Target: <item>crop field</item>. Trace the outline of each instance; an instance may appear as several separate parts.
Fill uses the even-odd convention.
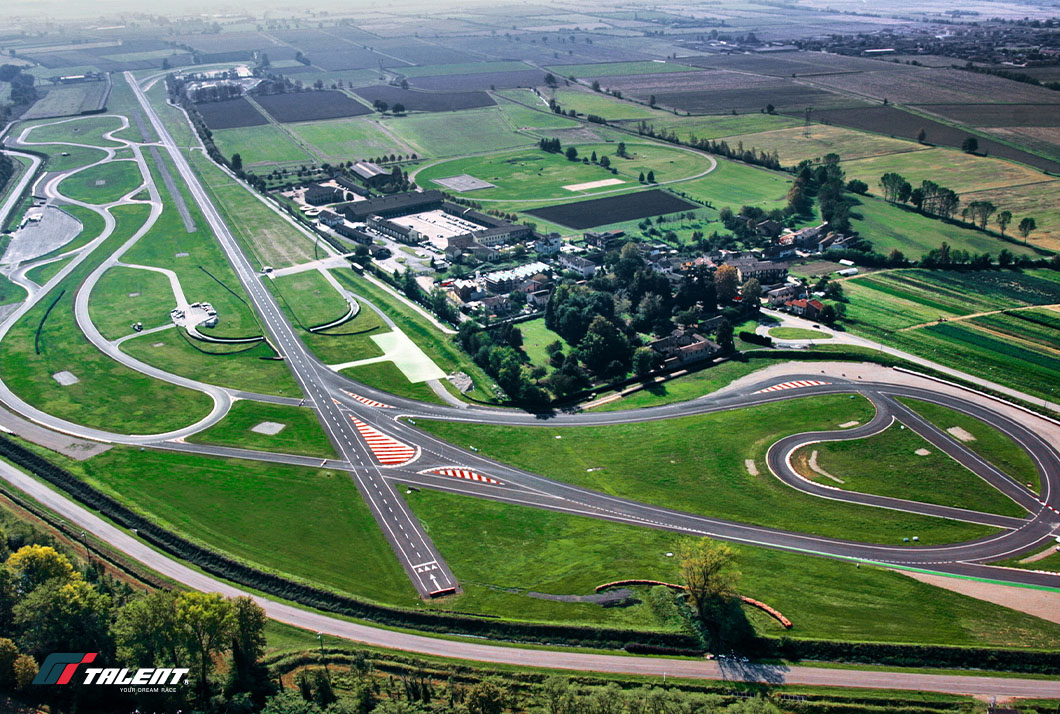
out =
[[[270,124],[213,131],[213,138],[219,150],[225,156],[229,158],[238,153],[242,159],[244,167],[290,163],[311,163],[314,159],[308,154],[280,128]]]
[[[685,58],[681,61],[699,67],[729,70],[781,77],[786,77],[836,73],[873,71],[895,66],[888,64],[883,64],[877,60],[842,55],[811,52],[787,52],[780,56],[775,55],[769,56],[753,54],[726,54],[701,57]],[[946,67],[954,61],[948,58]]]
[[[25,120],[52,117],[69,116],[102,109],[105,105],[108,85],[106,82],[87,82],[82,84],[58,86],[48,89],[47,94],[27,110],[21,117]]]
[[[932,180],[960,193],[1028,184],[1036,184],[1049,179],[1040,172],[1024,166],[988,157],[976,156],[952,149],[934,148],[918,151],[911,151],[854,160],[844,160],[842,164],[848,178],[857,178],[866,182],[874,192],[880,192],[879,179],[885,173],[896,172],[902,175],[915,187],[925,180]]]
[[[801,122],[789,116],[757,113],[745,114],[677,117],[659,113],[644,121],[657,132],[672,131],[683,141],[689,142],[695,139],[714,139],[763,133],[775,133],[779,130],[803,126]],[[622,122],[622,127],[636,131],[641,121],[629,120]]]
[[[913,107],[943,117],[949,120],[975,127],[998,127],[1045,126],[1060,127],[1060,115],[1054,106],[1038,104],[1007,104],[927,104]]]
[[[547,68],[558,76],[565,77],[591,78],[602,77],[651,74],[658,73],[673,73],[693,71],[697,71],[698,68],[676,62],[656,61],[635,61],[631,62],[617,62],[571,65],[555,65]]]
[[[205,395],[155,380],[109,359],[86,340],[75,322],[73,305],[76,289],[94,267],[138,230],[148,216],[147,206],[118,206],[111,211],[119,221],[115,233],[19,321],[0,345],[0,356],[5,366],[4,381],[21,398],[50,414],[81,424],[131,433],[156,433],[184,426],[209,414],[211,401]],[[52,375],[62,371],[71,371],[80,381],[69,386],[60,386]],[[57,302],[45,321],[45,313],[57,297]],[[43,320],[39,344],[34,336]]]
[[[410,79],[415,78],[448,75],[457,75],[527,71],[533,68],[520,61],[497,61],[493,62],[422,63],[423,66],[403,67],[396,71]],[[447,48],[430,47],[445,52]]]
[[[530,210],[527,213],[572,229],[581,230],[620,222],[690,210],[697,210],[698,206],[660,189],[653,189],[647,191],[563,204]]]
[[[196,109],[203,118],[206,124],[212,131],[265,125],[269,121],[245,98],[240,98],[208,103],[197,104]]]
[[[427,114],[390,118],[380,121],[383,127],[390,130],[414,148],[420,156],[442,157],[457,156],[481,152],[526,146],[537,142],[533,137],[517,134],[509,126],[500,110],[492,108],[471,110],[461,115],[461,120],[455,123],[452,117],[441,114]]]
[[[267,111],[273,118],[282,123],[303,122],[363,115],[371,113],[371,109],[339,91],[325,90],[319,91],[267,95],[255,97],[255,101]]]
[[[863,439],[823,442],[799,449],[792,456],[792,463],[800,474],[813,481],[842,490],[866,493],[1017,517],[1026,517],[1027,511],[911,430],[895,423],[882,433]],[[810,464],[813,452],[817,452],[815,471]]]
[[[640,603],[627,608],[603,608],[589,603],[559,602],[529,597],[527,591],[561,595],[590,594],[597,585],[619,578],[679,579],[677,562],[660,554],[673,551],[680,536],[665,532],[424,490],[405,496],[411,508],[428,527],[441,552],[463,585],[463,593],[452,599],[453,609],[525,619],[656,629],[674,627],[675,621],[661,617],[644,603],[646,592],[637,592]],[[796,624],[788,636],[873,642],[910,642],[996,646],[1048,646],[1060,626],[1006,608],[933,587],[890,570],[864,566],[855,570],[850,563],[732,543],[741,574],[738,591],[775,607]],[[747,613],[761,635],[782,635],[775,622]]]
[[[457,159],[428,167],[417,174],[416,181],[422,186],[431,186],[434,179],[463,174],[468,174],[495,186],[475,191],[475,200],[521,200],[567,198],[583,193],[621,189],[639,188],[639,174],[654,171],[658,182],[692,177],[708,170],[712,164],[703,155],[663,145],[629,143],[627,147],[628,158],[616,157],[614,144],[577,145],[579,157],[608,156],[617,174],[596,164],[569,160],[561,154],[552,154],[533,148],[520,152],[508,152],[486,156]],[[574,192],[564,187],[606,180],[621,180],[621,184],[606,185]]]
[[[1048,126],[1019,126],[1015,127],[987,127],[982,130],[1004,141],[1018,144],[1032,151],[1043,154],[1053,158],[1060,158],[1060,127]]]
[[[419,69],[425,69],[435,66],[462,66],[462,62],[473,66],[472,56],[461,51],[432,44],[412,38],[381,42],[373,39],[371,45],[374,49],[416,65],[420,65]],[[394,69],[405,74],[406,67],[399,67]]]
[[[284,128],[299,140],[309,145],[326,160],[333,163],[350,160],[364,160],[386,154],[397,153],[411,153],[411,149],[382,130],[373,119],[345,119],[288,125]]]
[[[996,337],[1004,338],[1016,343],[1025,348],[1060,355],[1060,312],[1054,309],[1014,311],[1004,313],[998,313],[970,319],[968,323]]]
[[[113,161],[87,168],[64,179],[59,185],[60,192],[72,199],[100,205],[116,201],[142,185],[144,180],[137,163],[133,161]]]
[[[481,91],[451,92],[429,92],[413,90],[407,90],[389,85],[372,85],[351,90],[369,102],[382,101],[392,105],[403,104],[408,111],[443,112],[492,106],[497,103],[488,93]]]
[[[852,224],[862,236],[871,242],[875,251],[887,255],[893,248],[902,251],[907,257],[916,258],[946,242],[952,247],[979,253],[987,253],[995,256],[1005,248],[1018,255],[1036,256],[1035,250],[1017,243],[1003,242],[996,237],[978,230],[929,218],[910,209],[889,204],[881,199],[866,196],[852,211]]]
[[[117,147],[119,143],[104,138],[102,134],[121,128],[121,121],[115,116],[99,116],[97,117],[88,117],[56,124],[46,124],[33,127],[26,136],[26,140],[30,142],[68,142],[103,147]]]
[[[791,489],[774,477],[763,464],[766,448],[784,435],[828,428],[850,420],[866,423],[874,410],[866,400],[839,395],[741,409],[724,413],[626,425],[579,427],[518,427],[418,420],[415,425],[455,445],[475,445],[483,455],[551,478],[646,503],[743,522],[865,542],[900,543],[903,537],[916,532],[925,543],[952,542],[985,534],[989,529],[957,522],[835,502],[822,509],[820,499]],[[749,475],[745,463],[748,458],[758,462],[759,476]],[[738,441],[724,437],[735,432],[742,436]]]
[[[856,105],[861,102],[825,91],[792,84],[764,89],[735,89],[684,91],[663,90],[651,92],[660,106],[670,107],[695,114],[709,114],[759,111],[771,104],[779,111],[799,111],[809,106],[826,108]],[[636,91],[638,97],[647,98],[651,87]]]
[[[870,96],[881,101],[886,98],[891,102],[910,105],[944,104],[976,104],[983,103],[1060,105],[1060,95],[1045,88],[1011,81],[999,77],[947,68],[901,68],[855,74],[835,74],[815,77],[804,80],[816,86]]]
[[[927,150],[924,146],[914,142],[889,138],[838,127],[814,124],[806,126],[738,135],[726,135],[725,140],[730,147],[736,148],[741,141],[745,148],[751,147],[768,152],[777,151],[782,166],[795,166],[802,160],[822,157],[829,153],[838,153],[844,160],[849,160]]]
[[[1018,224],[1020,217],[1031,216],[1036,220],[1037,228],[1028,238],[1029,243],[1056,251],[1060,249],[1060,180],[1049,180],[1029,184],[967,193],[962,195],[962,201],[988,200],[1005,210],[1010,210],[1015,217],[1013,224]],[[1014,228],[1010,225],[1008,235],[1019,237]]]
[[[399,68],[405,66],[404,62],[360,47],[349,46],[340,50],[328,51],[310,49],[310,55],[313,65],[329,71],[375,68],[381,64],[385,67],[395,67]]]
[[[811,114],[814,121],[853,128],[893,137],[915,140],[922,129],[926,132],[925,142],[932,145],[959,148],[969,135],[967,131],[890,106],[874,106],[843,109],[817,109]],[[1016,161],[1044,171],[1060,172],[1060,161],[1055,161],[979,136],[979,151],[993,157]]]
[[[613,98],[605,94],[597,93],[581,89],[569,89],[559,88],[549,93],[566,110],[573,110],[580,114],[601,116],[610,121],[634,119],[646,119],[667,116],[663,112],[654,110],[649,107]]]
[[[438,91],[468,91],[502,89],[520,87],[531,87],[544,84],[545,72],[536,70],[515,70],[517,71],[483,72],[414,77],[410,78],[410,85],[422,89]]]

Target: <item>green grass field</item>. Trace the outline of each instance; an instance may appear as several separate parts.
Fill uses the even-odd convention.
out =
[[[847,441],[823,442],[802,448],[793,455],[793,463],[800,474],[816,482],[841,489],[1017,517],[1026,517],[1026,511],[914,432],[896,423],[880,434],[866,438]],[[817,453],[816,463],[820,469],[841,480],[841,484],[814,470],[809,464],[813,451]],[[930,453],[915,453],[922,450]]]
[[[744,134],[755,134],[761,132],[777,133],[776,130],[787,129],[801,125],[798,121],[788,116],[756,113],[733,115],[695,116],[677,117],[670,114],[661,112],[646,121],[657,132],[672,131],[683,141],[689,142],[695,139],[716,139]],[[629,120],[622,123],[627,128],[637,131],[640,121]],[[757,144],[752,144],[757,148],[764,148]]]
[[[383,119],[380,124],[391,131],[416,150],[421,157],[446,157],[501,150],[533,144],[537,141],[532,137],[515,133],[497,107],[468,110],[457,113],[428,113]]]
[[[44,285],[66,266],[73,258],[69,257],[44,264],[31,269],[26,272],[26,277],[39,285]]]
[[[171,322],[169,312],[176,304],[168,278],[160,273],[145,270],[116,266],[107,270],[96,284],[90,297],[89,306],[90,318],[105,338],[112,340],[133,333],[132,322],[142,322],[144,329],[151,329]]]
[[[871,241],[874,251],[885,255],[894,249],[901,250],[909,259],[918,259],[930,250],[939,247],[945,242],[955,249],[960,249],[975,253],[988,253],[996,257],[1004,248],[1017,255],[1038,256],[1031,248],[1011,242],[1003,242],[996,237],[978,230],[948,223],[925,216],[910,209],[894,205],[873,197],[859,198],[860,204],[852,209],[852,226],[863,237]]]
[[[915,142],[896,139],[838,127],[813,124],[808,127],[791,127],[777,130],[726,136],[726,142],[735,149],[741,141],[745,148],[753,148],[771,153],[777,151],[782,166],[795,166],[802,160],[822,157],[829,153],[837,153],[846,161],[879,156],[927,150],[925,146]],[[876,184],[869,182],[870,188]],[[893,157],[897,161],[901,157]],[[873,180],[878,181],[879,175]]]
[[[308,408],[242,400],[235,402],[225,418],[208,429],[186,439],[193,443],[222,445],[257,450],[329,458],[337,457],[313,410]],[[284,428],[275,435],[262,434],[251,430],[263,422],[283,424]]]
[[[392,361],[383,361],[342,370],[340,373],[354,380],[395,395],[428,403],[446,404],[425,382],[413,383],[408,380],[397,366]]]
[[[226,460],[181,453],[134,450],[118,447],[73,467],[86,474],[90,481],[112,492],[152,518],[185,534],[190,538],[271,570],[366,598],[407,606],[418,605],[416,594],[347,473],[240,460]]]
[[[926,150],[892,154],[870,158],[842,161],[848,179],[857,178],[864,180],[873,192],[880,193],[879,180],[884,173],[896,172],[904,176],[914,187],[919,186],[922,180],[932,180],[959,193],[1040,182],[1048,178],[1040,171],[1003,160],[967,154],[958,150],[943,148],[932,148]],[[871,141],[886,141],[878,136]]]
[[[702,71],[701,68],[685,65],[674,62],[648,61],[615,62],[571,65],[555,65],[547,68],[551,71],[561,77],[574,76],[580,78],[587,78],[612,76]]]
[[[103,136],[106,132],[118,130],[122,124],[116,116],[90,116],[71,121],[65,120],[57,124],[45,122],[33,127],[26,136],[27,142],[64,142],[89,145],[99,147],[119,147],[120,143],[108,139]]]
[[[523,343],[522,348],[534,365],[548,365],[549,359],[545,347],[558,340],[563,346],[564,353],[568,353],[571,348],[561,336],[546,327],[544,317],[520,323],[516,326],[520,331],[523,337]]]
[[[571,128],[580,126],[579,122],[556,114],[548,109],[534,93],[529,90],[511,90],[506,94],[514,99],[518,99],[522,104],[502,99],[498,104],[504,115],[513,129],[520,129],[524,128],[555,129]],[[524,105],[537,107],[540,109],[532,109]]]
[[[366,160],[390,153],[408,154],[406,147],[379,128],[378,124],[373,120],[369,119],[346,118],[342,119],[285,125],[285,129],[313,148],[328,161],[335,162]]]
[[[769,336],[776,339],[789,340],[831,339],[832,335],[828,333],[818,330],[784,327],[777,327],[769,330]]]
[[[166,103],[166,90],[164,82],[158,82],[150,89],[145,92],[147,99],[157,112],[163,123],[172,136],[176,144],[181,147],[196,147],[201,144],[195,135],[182,111]],[[120,83],[115,81],[115,85]]]
[[[495,188],[480,189],[473,192],[474,200],[511,200],[520,201],[576,198],[602,192],[641,188],[639,176],[653,170],[658,182],[690,178],[708,170],[711,162],[703,155],[672,147],[631,141],[627,143],[627,158],[617,157],[615,144],[577,144],[578,157],[590,158],[594,151],[599,158],[607,155],[617,175],[597,164],[568,160],[564,155],[545,152],[536,147],[490,155],[457,159],[427,167],[416,175],[416,183],[425,188],[437,187],[433,180],[463,174],[468,174],[493,184]],[[564,187],[617,179],[623,183],[584,189],[572,190]]]
[[[717,209],[727,206],[737,210],[744,205],[756,205],[767,211],[785,206],[790,180],[786,175],[723,159],[718,157],[716,169],[705,177],[676,185],[673,190],[696,200],[708,202]]]
[[[763,460],[768,447],[782,436],[817,429],[829,429],[848,421],[868,422],[874,411],[869,402],[839,395],[789,401],[716,414],[645,423],[596,427],[515,427],[417,420],[417,426],[459,446],[475,445],[482,454],[536,473],[622,497],[710,516],[832,537],[880,543],[901,543],[904,536],[916,534],[926,543],[952,542],[985,535],[990,529],[945,520],[835,502],[826,503],[785,486],[770,473]],[[753,458],[760,475],[750,476],[744,462]]]
[[[278,268],[305,262],[321,256],[316,255],[312,241],[284,218],[265,205],[249,190],[235,182],[203,155],[194,151],[190,156],[190,162],[230,230],[239,241],[251,262],[259,267],[267,265]]]
[[[955,427],[963,429],[974,437],[973,441],[964,442],[967,447],[995,466],[1021,483],[1029,484],[1036,492],[1040,490],[1040,480],[1038,472],[1031,457],[1011,439],[987,424],[965,414],[933,403],[907,398],[900,398],[901,402],[941,429],[945,430]]]
[[[271,124],[265,125],[219,130],[213,132],[213,138],[218,148],[223,155],[230,158],[237,153],[241,156],[244,166],[249,167],[278,164],[299,163],[314,163],[314,158],[310,155],[281,129]]]
[[[274,293],[280,295],[288,307],[293,311],[297,324],[304,327],[313,327],[339,319],[348,311],[349,305],[321,273],[315,269],[273,278],[270,285]]]
[[[5,365],[4,381],[21,398],[52,415],[85,425],[129,433],[157,433],[185,426],[205,416],[210,410],[210,399],[203,394],[157,381],[107,358],[84,338],[74,320],[73,301],[77,288],[92,269],[138,229],[146,219],[148,211],[144,205],[115,207],[112,211],[118,221],[115,233],[95,250],[90,258],[73,271],[17,323],[0,344],[0,357]],[[35,334],[47,310],[61,290],[65,290],[41,330],[41,355],[35,351]],[[63,370],[72,372],[81,381],[70,386],[61,387],[52,375]]]
[[[602,93],[598,93],[585,89],[561,89],[551,90],[546,94],[557,101],[564,110],[573,110],[580,114],[601,116],[610,121],[637,119],[648,119],[673,115],[649,107],[614,98]]]
[[[46,171],[65,171],[95,163],[107,157],[102,149],[55,145],[54,146],[36,147],[49,153],[46,163]]]
[[[591,604],[548,601],[529,597],[527,591],[555,594],[590,594],[596,585],[620,578],[680,580],[677,561],[664,555],[675,550],[676,534],[424,490],[405,496],[461,582],[464,592],[451,600],[450,609],[528,619],[658,629],[666,627],[645,602],[626,608],[603,608]],[[1060,626],[1015,611],[939,589],[892,571],[823,558],[734,544],[740,577],[739,592],[772,605],[795,623],[786,633],[770,620],[749,614],[762,635],[878,642],[916,642],[959,645],[1051,647]]]
[[[86,207],[71,205],[65,205],[62,210],[77,219],[82,225],[81,231],[68,243],[42,256],[41,259],[52,257],[83,247],[101,234],[104,226],[104,220],[96,211]]]
[[[977,200],[987,200],[1012,212],[1016,217],[1029,216],[1035,217],[1037,228],[1028,238],[1030,244],[1056,251],[1060,250],[1060,181],[1051,180],[1031,184],[967,193],[962,196],[962,200],[965,204]],[[990,227],[996,230],[995,224]],[[1014,223],[1018,223],[1018,217]]]
[[[26,291],[20,286],[13,283],[4,276],[0,275],[0,306],[22,302],[27,296]]]
[[[63,180],[58,187],[62,194],[72,199],[99,205],[111,203],[132,192],[143,184],[144,179],[137,164],[131,161],[114,161],[87,168]]]

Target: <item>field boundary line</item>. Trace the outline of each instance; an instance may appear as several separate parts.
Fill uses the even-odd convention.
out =
[[[1021,311],[1035,309],[1051,309],[1056,310],[1060,309],[1060,303],[1053,304],[1029,305],[975,313],[950,318],[946,318],[943,322],[961,321],[975,318],[988,316],[1016,311]],[[937,320],[900,328],[896,331],[900,332],[929,327],[941,323]]]

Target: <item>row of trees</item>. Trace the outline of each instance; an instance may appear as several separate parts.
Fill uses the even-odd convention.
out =
[[[732,146],[724,140],[700,139],[694,134],[690,134],[688,139],[684,140],[672,129],[657,129],[651,124],[642,120],[637,127],[638,134],[647,136],[674,144],[690,146],[714,154],[775,170],[783,170],[777,151],[770,152],[751,147],[745,147],[742,140],[738,142],[736,146]]]

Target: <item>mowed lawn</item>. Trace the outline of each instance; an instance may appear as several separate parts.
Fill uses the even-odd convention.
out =
[[[350,161],[369,160],[384,155],[409,153],[409,148],[382,130],[374,120],[359,118],[346,118],[334,120],[286,125],[286,129],[305,143],[311,145],[319,154],[332,163]]]
[[[596,93],[589,90],[569,89],[555,89],[546,94],[557,101],[564,110],[573,110],[580,114],[601,116],[610,121],[637,119],[649,119],[657,117],[673,116],[668,113],[645,106],[613,98],[605,94]]]
[[[212,444],[265,451],[304,455],[325,458],[336,458],[336,454],[313,410],[309,408],[242,400],[234,403],[226,416],[213,426],[188,438],[189,443]],[[282,429],[277,434],[264,434],[252,430],[265,422],[282,425]]]
[[[823,442],[799,449],[793,456],[793,463],[800,474],[818,483],[845,490],[1023,518],[1028,515],[1025,510],[910,429],[896,423],[880,434],[862,439]],[[842,483],[813,469],[809,462],[816,451],[816,466]]]
[[[690,142],[694,139],[719,139],[742,135],[750,135],[767,132],[771,134],[779,130],[800,126],[798,120],[782,115],[773,115],[758,113],[731,115],[697,116],[676,117],[671,114],[661,113],[644,122],[657,133],[672,132],[685,142]],[[629,120],[622,123],[628,129],[637,130],[641,122]],[[763,148],[758,144],[752,144],[758,148]]]
[[[112,492],[148,516],[194,540],[261,567],[309,582],[369,599],[404,606],[418,605],[416,594],[348,474],[341,472],[170,452],[144,451],[117,447],[86,462],[81,467],[90,481]]]
[[[565,353],[569,353],[571,349],[565,340],[559,335],[546,327],[544,317],[520,323],[516,325],[523,337],[522,349],[534,365],[548,365],[549,357],[546,348],[549,344],[557,341],[561,344]]]
[[[116,266],[108,269],[96,284],[90,296],[89,314],[93,323],[105,338],[112,340],[133,333],[132,324],[138,322],[147,330],[171,323],[170,314],[176,303],[170,283],[166,276],[156,272],[121,266]]]
[[[44,122],[33,127],[26,136],[26,142],[66,142],[101,147],[117,147],[123,144],[103,137],[105,133],[118,130],[122,125],[121,120],[115,116],[99,116],[97,117],[88,117],[57,123]]]
[[[245,167],[294,163],[313,163],[314,159],[283,130],[271,124],[266,125],[217,130],[213,132],[213,138],[220,152],[229,159],[235,154],[239,154]]]
[[[92,166],[72,175],[60,182],[58,189],[63,195],[72,199],[94,204],[109,204],[132,192],[143,184],[144,180],[137,163],[133,161],[119,160]]]
[[[1019,482],[1027,484],[1036,492],[1040,490],[1040,477],[1033,460],[1016,442],[989,425],[963,413],[934,403],[908,398],[900,398],[900,401],[940,429],[947,430],[955,427],[963,430],[972,436],[974,440],[962,442],[970,449],[999,469]]]
[[[498,105],[514,129],[530,128],[553,129],[573,128],[580,125],[577,121],[559,115],[551,111],[542,101],[539,97],[529,90],[507,90],[503,96],[522,102],[499,100]]]
[[[512,200],[519,201],[575,198],[603,192],[640,188],[639,175],[654,171],[657,182],[687,179],[710,170],[710,159],[700,154],[679,148],[631,141],[627,145],[627,157],[617,156],[617,144],[577,144],[578,160],[570,161],[565,155],[546,152],[536,147],[496,154],[458,159],[427,167],[416,175],[416,183],[425,188],[437,187],[433,180],[467,173],[496,187],[480,189],[468,194],[475,200]],[[591,158],[595,152],[598,160],[606,155],[617,174],[595,163],[583,163],[582,158]],[[565,187],[613,180],[622,181],[618,184],[572,190]]]
[[[394,395],[433,404],[447,404],[424,382],[413,383],[409,381],[393,361],[382,361],[345,369],[340,372],[344,376],[367,385]]]
[[[559,480],[642,502],[748,523],[865,542],[898,543],[911,532],[920,536],[921,542],[934,544],[964,540],[988,534],[990,529],[945,520],[835,502],[826,502],[787,487],[769,472],[764,459],[767,448],[782,436],[818,429],[830,429],[848,421],[868,422],[873,417],[873,406],[864,399],[839,395],[789,401],[715,414],[655,422],[595,427],[517,427],[417,420],[418,426],[451,443],[476,446],[483,455]],[[751,476],[744,460],[754,460],[759,475]]]
[[[447,157],[502,150],[537,143],[534,137],[515,133],[497,107],[453,112],[429,113],[383,119],[379,123],[414,148],[421,157]]]
[[[661,621],[645,602],[625,608],[606,608],[587,603],[547,601],[527,596],[528,591],[558,595],[591,595],[595,586],[618,579],[637,578],[680,581],[679,563],[665,554],[675,551],[681,537],[673,533],[436,492],[421,490],[405,496],[461,583],[464,592],[450,600],[450,609],[531,620],[633,627],[640,629],[665,629],[673,623]],[[785,631],[771,620],[747,613],[761,635],[874,642],[908,642],[976,646],[1052,647],[1060,626],[1005,608],[930,586],[898,573],[871,566],[855,567],[853,563],[732,543],[740,576],[738,593],[766,602],[794,622],[793,630]],[[638,599],[646,602],[646,592],[640,591]]]
[[[4,365],[4,382],[21,398],[51,415],[84,425],[126,433],[152,434],[183,427],[209,414],[211,401],[206,395],[153,379],[111,360],[89,343],[75,323],[73,305],[77,288],[93,268],[141,227],[149,212],[145,205],[115,207],[112,212],[118,220],[115,232],[32,309],[16,323],[0,345],[0,360]],[[60,371],[69,371],[81,381],[62,387],[52,376]],[[34,338],[40,328],[40,345]],[[54,303],[53,308],[45,321],[45,315]]]
[[[266,283],[294,313],[297,323],[304,327],[314,327],[339,319],[348,311],[349,305],[344,298],[318,270],[308,270],[301,272],[272,278],[271,283]]]
[[[673,186],[676,192],[696,200],[708,202],[717,209],[727,206],[737,212],[742,205],[752,205],[760,207],[767,211],[784,207],[791,180],[787,175],[716,157],[717,167],[707,176]]]

